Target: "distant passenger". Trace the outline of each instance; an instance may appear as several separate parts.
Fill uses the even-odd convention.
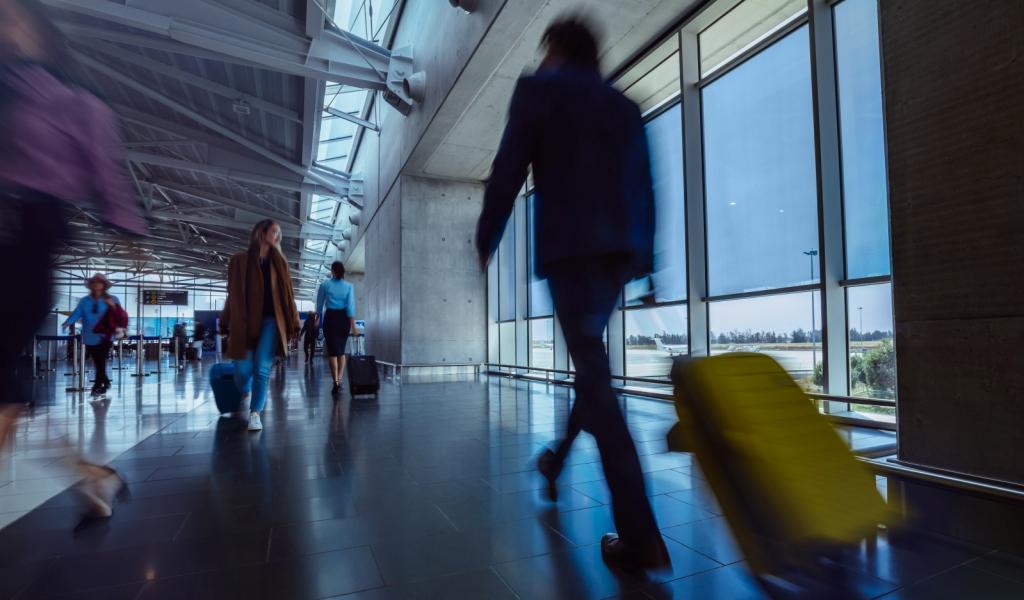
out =
[[[603,344],[603,333],[625,282],[653,271],[654,203],[647,143],[639,107],[605,82],[599,70],[598,43],[591,27],[580,17],[567,17],[549,25],[541,41],[547,52],[536,74],[519,78],[510,104],[509,119],[488,181],[476,241],[482,266],[494,251],[531,165],[535,184],[536,273],[548,279],[554,304],[576,371],[576,399],[570,419],[571,427],[578,426],[595,436],[611,496],[614,520],[618,535],[608,534],[602,538],[602,554],[608,564],[638,568],[661,568],[671,563],[648,500],[635,447],[611,385],[609,362]],[[550,465],[550,454],[538,464],[553,486],[562,465]]]
[[[109,309],[120,306],[119,298],[108,293],[112,284],[103,274],[97,273],[85,282],[90,291],[89,295],[81,298],[71,314],[61,326],[65,329],[77,323],[82,322],[82,341],[86,348],[86,356],[93,361],[96,372],[94,383],[91,392],[93,396],[100,396],[109,389],[111,382],[107,374],[106,365],[112,345],[111,338],[96,331],[96,327],[103,319]]]
[[[194,323],[193,338],[193,342],[192,346],[195,350],[195,360],[201,360],[202,358],[203,345],[206,339],[207,333],[206,327],[200,319],[195,319]]]
[[[116,115],[97,98],[71,81],[74,70],[65,39],[37,2],[26,0],[0,0],[0,203],[0,258],[6,280],[17,283],[17,293],[5,293],[0,300],[0,311],[4,316],[4,333],[0,338],[0,444],[6,444],[28,397],[17,375],[19,351],[30,343],[52,307],[52,258],[68,239],[66,205],[90,207],[108,224],[138,236],[148,231],[139,204],[123,169]],[[110,517],[114,500],[125,484],[112,468],[80,461],[82,480],[75,486],[87,516]]]
[[[235,364],[235,380],[243,396],[242,406],[249,402],[248,428],[251,432],[263,430],[260,415],[266,404],[269,376],[276,356],[287,356],[288,343],[298,335],[299,322],[288,265],[280,249],[281,229],[275,221],[267,219],[257,223],[251,231],[248,250],[233,255],[229,263],[226,301],[220,317],[221,332],[228,335],[227,355]]]
[[[187,338],[188,340],[186,325],[182,322],[174,324],[172,338],[172,344],[177,347],[178,359],[182,365],[187,357]]]
[[[342,262],[336,260],[331,266],[332,277],[322,282],[318,290],[316,305],[317,312],[323,315],[322,320],[325,344],[325,353],[329,361],[333,380],[332,395],[339,392],[346,363],[345,352],[349,335],[357,335],[355,320],[355,299],[353,285],[344,280],[345,268]]]
[[[315,355],[316,345],[320,329],[318,312],[310,311],[307,314],[301,330],[299,334],[303,341],[303,346],[305,357],[305,362],[311,365]]]

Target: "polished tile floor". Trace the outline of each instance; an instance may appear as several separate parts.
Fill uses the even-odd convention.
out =
[[[593,441],[582,435],[570,458],[559,503],[552,505],[540,498],[541,479],[531,469],[533,458],[564,425],[569,395],[565,388],[503,379],[385,382],[379,400],[330,399],[322,365],[310,371],[296,363],[276,369],[262,433],[252,434],[217,416],[204,380],[208,364],[138,380],[118,371],[108,404],[95,405],[65,393],[57,375],[37,382],[37,408],[20,425],[14,450],[5,455],[0,501],[8,524],[0,533],[0,598],[347,598],[355,600],[409,598],[760,598],[716,504],[689,455],[665,453],[664,433],[674,420],[670,404],[630,397],[623,402],[642,458],[650,495],[673,558],[673,570],[644,578],[612,573],[602,564],[597,541],[612,527],[607,494]],[[935,537],[884,532],[843,559],[858,595],[867,598],[1024,598],[1024,565],[1012,556]],[[131,483],[132,500],[118,505],[111,520],[79,524],[65,466],[79,451],[117,466]],[[845,431],[851,443],[880,441],[873,432]]]

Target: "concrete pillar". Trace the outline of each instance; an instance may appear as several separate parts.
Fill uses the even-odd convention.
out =
[[[889,171],[898,384],[899,457],[909,463],[1024,484],[1024,464],[1016,451],[1024,446],[1024,308],[1020,290],[1024,274],[1024,110],[1024,63],[1018,54],[1024,45],[1024,1],[966,2],[955,0],[882,0],[880,8]]]
[[[475,227],[482,206],[483,184],[401,176],[401,363],[409,364],[484,363],[487,358],[487,333],[485,275],[478,265],[474,243]]]

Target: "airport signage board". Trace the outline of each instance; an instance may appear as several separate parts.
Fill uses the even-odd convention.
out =
[[[142,290],[143,300],[143,305],[158,306],[184,306],[188,305],[188,290],[145,289]]]

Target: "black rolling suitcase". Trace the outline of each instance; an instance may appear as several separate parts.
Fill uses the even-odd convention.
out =
[[[354,336],[353,343],[353,352],[349,354],[347,362],[347,372],[349,381],[350,393],[353,397],[370,395],[377,397],[380,386],[377,365],[374,356],[365,355],[363,351],[364,335]]]

